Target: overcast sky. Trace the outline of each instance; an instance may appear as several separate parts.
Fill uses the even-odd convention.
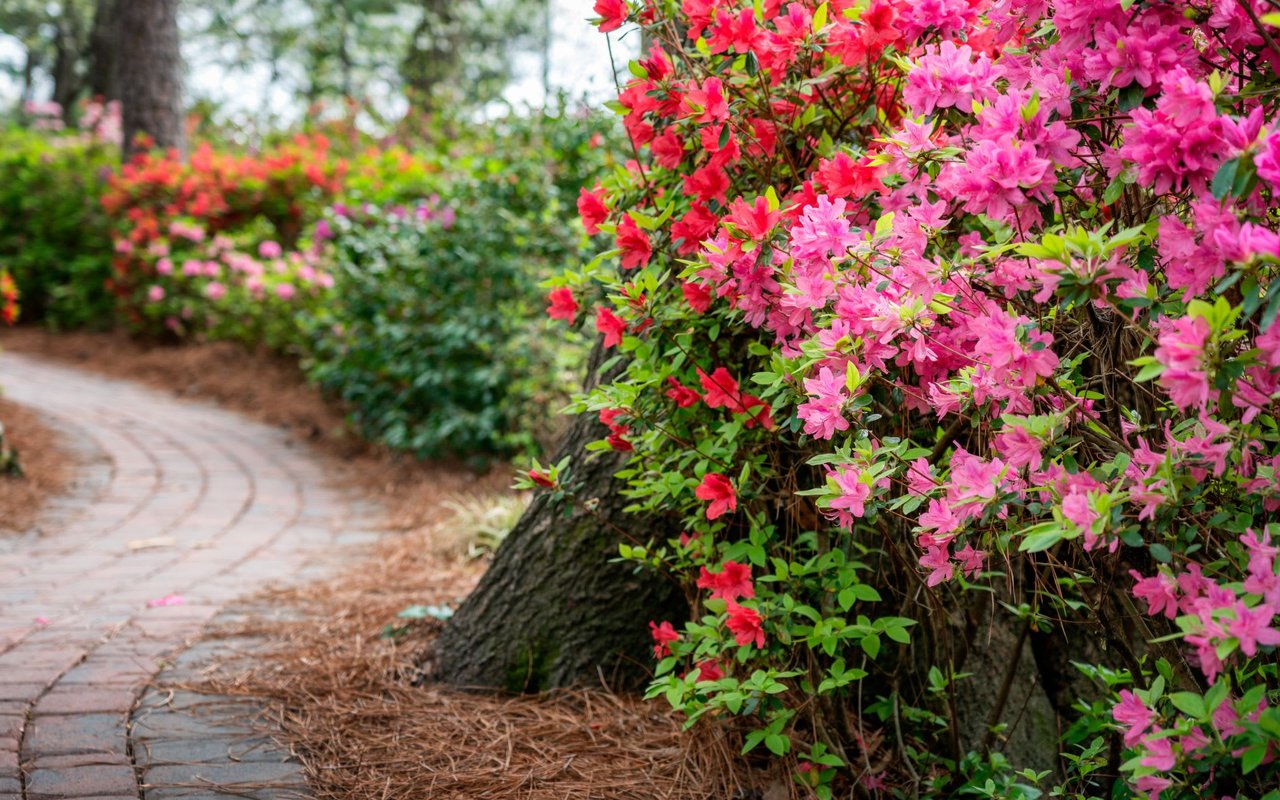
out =
[[[587,20],[593,15],[591,0],[551,0],[554,8],[550,79],[553,90],[563,90],[573,98],[586,97],[596,105],[611,97],[614,89],[606,40]],[[236,117],[254,114],[264,108],[271,108],[287,119],[300,111],[296,98],[284,89],[277,89],[275,96],[266,98],[266,68],[230,71],[210,63],[189,47],[185,55],[188,67],[187,88],[190,99],[209,99],[220,105],[226,114]],[[517,76],[507,94],[507,99],[517,106],[540,105],[543,99],[540,58],[530,56],[517,63]],[[613,35],[614,53],[622,70],[638,48],[638,36],[634,33],[621,36],[616,31]],[[13,79],[0,74],[0,105],[9,105],[16,99],[20,85]],[[13,40],[0,34],[0,60],[15,61],[22,51]],[[398,105],[393,97],[383,97],[378,100],[393,109]],[[42,100],[48,93],[47,89],[40,94]]]

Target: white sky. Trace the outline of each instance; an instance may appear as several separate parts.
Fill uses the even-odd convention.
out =
[[[594,15],[591,0],[552,0],[554,17],[549,77],[553,90],[564,90],[573,98],[585,97],[595,105],[613,97],[614,87],[605,35],[599,33],[587,20]],[[188,64],[187,91],[190,99],[209,99],[220,105],[225,113],[233,117],[251,116],[267,108],[286,120],[295,117],[300,110],[294,97],[285,89],[277,88],[273,96],[267,97],[266,67],[233,71],[201,62],[200,53],[188,51],[185,55]],[[506,98],[516,106],[541,105],[543,98],[541,57],[528,56],[517,60],[516,76]],[[626,62],[638,52],[638,34],[622,35],[611,33],[618,68],[625,71]],[[18,81],[0,74],[0,106],[8,106],[16,100],[19,89]],[[22,53],[16,42],[0,34],[0,60],[14,60]],[[378,100],[391,110],[403,105],[394,98],[386,96]],[[42,99],[49,93],[47,88],[37,95]]]

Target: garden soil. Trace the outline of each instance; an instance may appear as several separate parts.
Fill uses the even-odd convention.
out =
[[[8,446],[16,450],[23,473],[20,477],[0,475],[0,536],[28,531],[49,499],[59,496],[70,486],[78,457],[62,440],[60,435],[48,427],[35,412],[0,396],[0,419]]]

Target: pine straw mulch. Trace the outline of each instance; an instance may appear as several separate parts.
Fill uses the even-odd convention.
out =
[[[423,684],[419,665],[441,623],[399,620],[396,615],[410,605],[458,603],[475,584],[485,564],[465,559],[469,536],[441,518],[468,505],[467,496],[494,497],[510,482],[504,469],[479,477],[454,464],[418,464],[365,444],[346,431],[341,410],[324,399],[288,360],[225,343],[171,347],[142,344],[117,333],[52,333],[21,328],[0,332],[0,346],[215,403],[281,429],[329,457],[335,481],[366,490],[387,509],[383,527],[400,533],[386,536],[369,559],[350,566],[334,579],[268,593],[253,602],[264,613],[217,625],[205,638],[254,638],[262,647],[238,650],[240,657],[208,666],[198,684],[163,687],[249,698],[265,705],[273,734],[283,737],[304,761],[313,791],[322,800],[420,800],[426,797],[496,800],[581,800],[745,798],[788,798],[793,786],[784,776],[742,773],[737,735],[681,730],[681,723],[658,702],[649,703],[599,690],[581,690],[542,696],[501,696]],[[741,788],[753,784],[769,787],[762,793]]]
[[[461,492],[486,495],[501,491],[511,482],[508,472],[499,468],[482,477],[459,465],[441,462],[425,463],[393,455],[349,432],[342,409],[307,383],[295,361],[266,352],[253,352],[238,344],[226,342],[172,346],[139,342],[120,332],[81,332],[51,333],[40,328],[22,327],[0,330],[0,348],[65,363],[110,377],[132,380],[178,396],[211,402],[287,432],[291,439],[311,446],[329,456],[339,482],[365,490],[387,508],[386,526],[395,530],[415,530],[437,522],[442,501]]]
[[[613,800],[651,798],[682,800],[743,797],[735,770],[733,745],[724,735],[682,733],[680,722],[659,705],[594,689],[539,696],[502,696],[421,684],[419,664],[441,623],[431,620],[409,622],[390,637],[384,631],[405,622],[395,616],[409,605],[454,602],[472,587],[482,568],[474,562],[446,561],[437,554],[442,543],[433,534],[421,532],[386,538],[369,560],[331,579],[258,597],[265,608],[303,611],[291,621],[256,619],[218,626],[211,637],[256,637],[269,643],[264,650],[210,666],[198,684],[166,687],[253,699],[267,705],[266,716],[305,763],[312,789],[321,800],[420,800],[424,798],[480,798],[486,800]]]
[[[25,532],[34,524],[47,501],[64,493],[69,487],[80,459],[64,442],[60,434],[50,429],[35,412],[0,396],[0,422],[4,427],[4,439],[8,446],[17,451],[18,461],[24,473],[20,476],[0,475],[0,535]]]

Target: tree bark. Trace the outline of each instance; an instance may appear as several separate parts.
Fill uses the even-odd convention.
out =
[[[454,76],[458,65],[457,21],[449,0],[426,0],[423,4],[423,16],[415,28],[400,70],[407,87],[411,104],[418,112],[431,113],[436,109],[436,90]]]
[[[577,505],[568,513],[544,495],[535,500],[502,544],[485,576],[443,631],[432,656],[431,677],[455,685],[533,692],[603,681],[614,688],[632,688],[644,682],[652,662],[652,643],[646,621],[668,619],[678,623],[688,614],[685,600],[674,583],[629,563],[615,563],[624,530],[659,539],[674,535],[671,523],[622,512],[628,502],[612,475],[622,463],[615,454],[587,454],[584,445],[603,436],[605,431],[592,414],[575,417],[556,458],[573,455],[573,489],[579,497],[599,500],[591,511]],[[602,359],[598,347],[592,363]]]
[[[129,0],[118,5],[118,50],[129,57],[117,59],[117,74],[123,114],[124,153],[126,159],[132,156],[137,147],[136,138],[140,133],[149,136],[157,147],[184,150],[182,70],[177,14],[178,0]]]
[[[80,93],[81,83],[78,67],[81,56],[81,33],[78,29],[78,18],[76,14],[70,13],[61,18],[55,27],[55,58],[53,72],[54,83],[52,100],[61,107],[63,121],[70,125],[75,123],[75,105]]]

